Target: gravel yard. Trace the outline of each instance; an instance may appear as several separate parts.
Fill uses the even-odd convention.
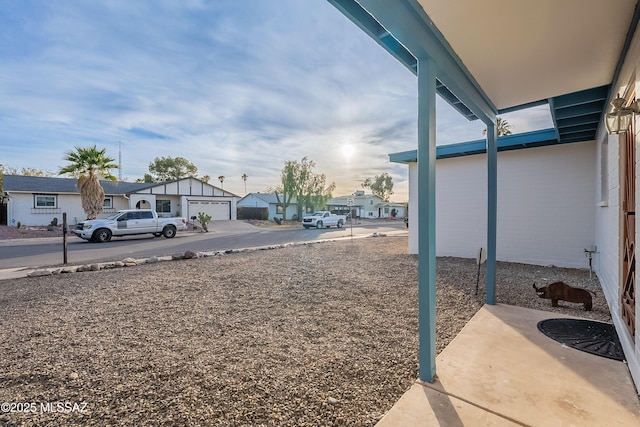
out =
[[[285,426],[374,425],[417,378],[417,256],[407,254],[407,238],[391,236],[304,245],[108,270],[0,281],[0,402],[37,403],[34,413],[0,413],[0,425],[100,426],[111,425]],[[498,265],[497,302],[607,321],[611,318],[597,281],[587,271],[502,263]],[[477,268],[474,260],[439,257],[437,279],[437,345],[440,352],[484,303],[482,275],[480,296],[474,296]],[[579,304],[562,303],[557,309],[535,295],[531,283],[544,284],[556,279],[597,291],[592,312],[583,312]],[[41,406],[63,412],[42,412]]]

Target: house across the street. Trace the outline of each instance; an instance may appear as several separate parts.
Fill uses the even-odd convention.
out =
[[[103,209],[99,217],[103,217],[123,209],[155,209],[160,216],[180,216],[190,218],[202,212],[211,216],[213,220],[235,220],[238,196],[193,177],[155,183],[141,183],[100,181],[105,193]],[[62,221],[62,214],[66,212],[68,224],[74,224],[85,219],[86,215],[82,207],[80,194],[74,178],[41,177],[31,176],[5,175],[3,179],[3,189],[1,209],[6,210],[6,214],[0,217],[5,219],[1,225],[15,226],[19,223],[26,226],[41,226],[50,224],[55,218],[60,225]]]
[[[406,214],[406,205],[401,203],[386,202],[380,197],[374,194],[365,194],[363,190],[358,190],[352,195],[341,196],[330,199],[327,203],[327,209],[335,213],[347,214],[351,211],[355,218],[371,219],[380,218],[403,218]]]
[[[284,207],[279,203],[275,193],[249,193],[237,202],[238,210],[238,217],[241,219],[259,219],[264,220],[276,218],[283,219]],[[297,215],[297,202],[295,198],[292,198],[289,205],[286,210],[286,219],[291,220]]]

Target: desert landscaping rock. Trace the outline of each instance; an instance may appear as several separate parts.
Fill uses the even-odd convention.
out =
[[[184,258],[187,259],[189,259],[198,258],[198,254],[196,252],[190,251],[186,251],[184,254]]]
[[[32,277],[37,277],[53,275],[51,274],[53,273],[49,270],[43,269],[39,269],[41,270],[36,270],[32,272],[27,276]]]
[[[167,262],[78,274],[52,275],[0,281],[0,343],[0,401],[42,402],[55,401],[87,403],[87,413],[0,413],[0,425],[22,426],[43,425],[90,426],[123,425],[302,426],[374,426],[417,378],[417,256],[407,254],[407,237],[388,236],[383,239],[357,239]],[[589,271],[503,263],[497,263],[497,302],[610,322],[609,312],[596,278],[589,279]],[[441,351],[484,304],[484,266],[479,295],[475,295],[477,267],[474,259],[437,258],[437,352]],[[556,280],[597,291],[592,312],[583,311],[580,304],[561,303],[559,308],[536,296],[531,283],[546,283]]]

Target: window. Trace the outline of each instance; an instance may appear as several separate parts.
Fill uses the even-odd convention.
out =
[[[276,208],[276,214],[283,214],[283,206],[279,205],[277,205]]]
[[[384,210],[384,214],[389,214],[389,207],[385,207]]]
[[[57,196],[55,195],[35,195],[35,207],[38,208],[56,208],[57,206]]]
[[[103,202],[103,209],[112,209],[113,207],[113,201],[112,197],[105,197],[104,201]]]
[[[369,201],[369,205],[373,205],[374,203],[373,199],[370,199]]]
[[[150,211],[141,211],[140,213],[139,211],[140,219],[153,219],[153,213]]]
[[[158,214],[165,213],[167,214],[171,212],[171,201],[169,200],[163,200],[160,199],[156,200],[156,211]]]

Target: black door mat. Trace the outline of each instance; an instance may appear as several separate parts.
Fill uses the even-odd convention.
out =
[[[538,329],[548,337],[569,347],[602,357],[620,361],[624,361],[624,354],[615,329],[612,325],[606,323],[588,320],[578,319],[548,319],[540,321],[537,325]]]

